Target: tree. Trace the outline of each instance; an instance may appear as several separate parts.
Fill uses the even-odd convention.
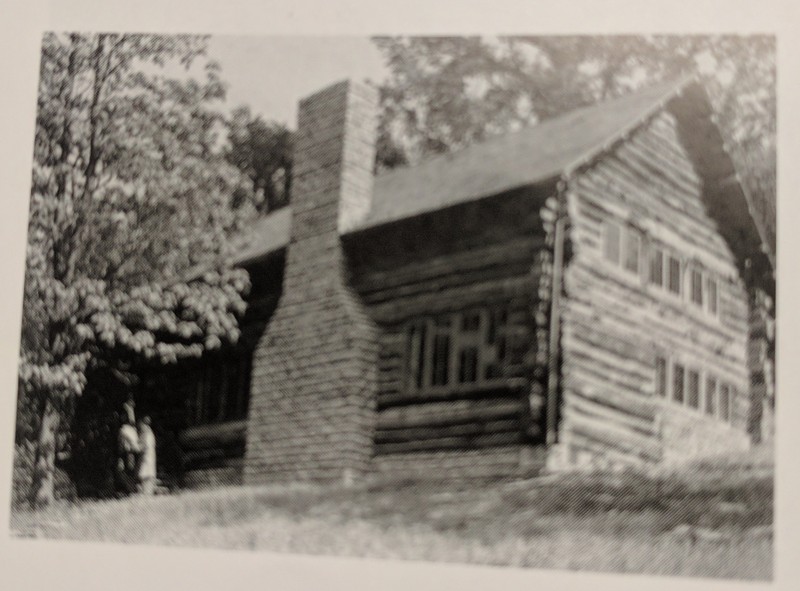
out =
[[[293,134],[283,125],[273,122],[266,122],[262,117],[253,115],[247,106],[241,106],[233,110],[227,122],[229,146],[225,154],[228,161],[235,166],[251,180],[251,186],[247,188],[240,187],[235,194],[232,205],[237,208],[250,200],[258,212],[267,213],[288,204],[290,195],[293,141]]]
[[[294,137],[292,132],[282,124],[265,121],[261,116],[253,115],[248,106],[241,106],[233,110],[226,122],[228,133],[228,144],[225,154],[228,161],[235,166],[249,179],[249,183],[237,187],[232,198],[232,207],[237,209],[251,203],[257,213],[266,214],[289,204],[291,199],[291,179]],[[405,153],[382,124],[378,136],[375,168],[376,172],[409,163]]]
[[[380,37],[373,40],[384,56],[391,73],[382,93],[382,133],[390,137],[412,163],[429,154],[457,149],[492,134],[506,132],[588,104],[630,92],[639,87],[698,71],[710,93],[722,132],[751,197],[751,203],[764,240],[774,256],[775,249],[775,161],[776,123],[775,50],[774,36],[546,36],[490,38],[470,37]]]
[[[219,115],[211,106],[225,95],[216,64],[205,63],[200,81],[193,76],[167,77],[165,65],[179,63],[188,70],[205,55],[206,38],[185,36],[46,34],[43,38],[28,236],[20,367],[20,409],[34,412],[31,428],[37,442],[31,500],[38,507],[52,501],[56,437],[70,402],[83,391],[89,366],[102,363],[120,364],[137,357],[171,362],[238,339],[237,318],[244,312],[248,275],[224,264],[226,237],[239,221],[227,205],[234,187],[240,182],[239,174],[216,150]],[[194,269],[208,269],[190,282]]]

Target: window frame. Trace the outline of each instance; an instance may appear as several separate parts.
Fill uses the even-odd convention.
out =
[[[649,263],[648,268],[647,284],[656,286],[662,289],[666,288],[665,264],[666,256],[666,252],[664,248],[651,242],[648,254],[648,259]],[[657,268],[658,272],[658,282],[654,281],[654,272]],[[660,259],[658,265],[655,264],[656,255]]]
[[[704,278],[705,287],[704,292],[705,300],[703,306],[704,311],[705,311],[712,316],[718,318],[720,315],[719,299],[720,293],[720,282],[717,278],[707,274]],[[713,284],[713,290],[709,288]],[[713,297],[712,299],[711,292],[713,291]],[[713,300],[713,306],[710,304]]]
[[[623,227],[621,244],[620,261],[620,267],[628,273],[637,276],[641,275],[641,266],[644,238],[643,234],[638,230],[630,226]],[[635,261],[635,268],[631,268],[628,263],[632,260]],[[635,242],[635,256],[632,257],[633,252],[630,248]]]
[[[665,400],[668,400],[670,396],[670,381],[671,377],[670,366],[670,362],[668,357],[663,355],[657,354],[655,360],[655,384],[654,393],[657,398]],[[661,371],[661,366],[663,366],[663,375]]]
[[[675,249],[653,238],[649,234],[633,224],[608,217],[602,224],[603,239],[602,248],[602,257],[607,263],[629,275],[637,276],[644,286],[652,286],[663,291],[670,297],[690,304],[710,317],[720,319],[720,291],[723,280],[711,272],[700,262],[688,259]],[[632,260],[636,261],[634,269]],[[635,248],[630,247],[635,243]]]
[[[702,418],[733,427],[736,420],[735,409],[740,393],[738,388],[731,383],[720,379],[716,373],[704,370],[683,362],[680,358],[672,358],[662,352],[657,352],[654,361],[654,397],[666,405],[680,408]],[[662,396],[659,389],[659,363],[664,363],[664,383],[667,389]],[[697,376],[696,407],[692,402],[692,376]],[[676,387],[680,382],[680,391],[676,391]]]
[[[192,426],[220,424],[247,419],[252,380],[253,350],[244,348],[222,353],[214,353],[198,361],[199,366],[198,371],[193,373],[196,378],[192,395],[187,398],[187,418]]]
[[[683,262],[679,256],[673,252],[669,252],[665,258],[666,270],[666,289],[667,293],[674,297],[681,298],[684,292],[683,272],[684,266]],[[673,278],[677,279],[677,290],[673,289]],[[673,261],[676,265],[676,270],[673,275]]]
[[[686,406],[695,411],[702,410],[702,398],[701,394],[702,382],[702,376],[700,370],[694,367],[690,367],[687,371],[686,378]],[[692,386],[694,382],[694,389]]]
[[[672,390],[670,400],[682,406],[686,406],[686,388],[687,372],[686,365],[682,363],[673,362],[671,376]],[[678,399],[678,391],[676,387],[680,383],[680,399]],[[680,375],[680,380],[678,380],[678,375]]]
[[[730,423],[732,415],[732,390],[730,385],[726,382],[721,382],[719,386],[718,409],[717,417],[725,423]]]
[[[707,275],[699,265],[694,263],[687,265],[687,298],[690,303],[700,308],[704,308],[705,296],[705,291],[704,286]]]
[[[506,362],[508,345],[510,305],[506,303],[467,308],[463,310],[416,318],[406,323],[406,353],[404,382],[408,391],[424,397],[426,393],[434,393],[453,390],[468,390],[483,386],[506,383],[502,368]],[[435,380],[435,344],[437,336],[449,339],[446,354],[446,376],[445,380]],[[471,379],[461,380],[465,373],[462,363],[465,359],[465,352],[471,352],[468,356],[474,358],[474,371],[469,372]],[[465,329],[464,322],[471,314],[478,318],[477,326]],[[420,333],[419,327],[424,327],[424,344],[416,345],[413,338]],[[493,366],[499,375],[489,377]],[[419,355],[419,361],[415,362],[412,355]],[[441,324],[447,318],[447,326]]]
[[[707,417],[717,418],[718,401],[719,381],[716,376],[707,371],[706,373],[704,382],[703,413]]]
[[[608,221],[604,224],[603,247],[603,259],[617,267],[621,264],[623,251],[623,230],[622,225],[615,221]],[[611,240],[612,234],[614,239],[614,245],[613,254],[610,248],[612,244]],[[614,255],[612,259],[611,253]]]

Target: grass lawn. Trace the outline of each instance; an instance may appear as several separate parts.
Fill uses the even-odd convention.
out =
[[[353,488],[308,486],[231,487],[166,496],[56,506],[43,512],[12,511],[11,530],[17,536],[236,549],[261,549],[284,552],[507,565],[557,569],[626,572],[768,580],[772,575],[772,465],[759,458],[745,463],[740,457],[736,462],[718,461],[651,478],[635,474],[562,475],[515,482],[472,483],[468,485],[379,482]]]

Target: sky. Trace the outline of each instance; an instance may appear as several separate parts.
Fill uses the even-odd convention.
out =
[[[296,107],[300,99],[331,84],[347,78],[359,81],[368,79],[378,83],[388,74],[379,52],[367,37],[237,36],[213,36],[209,45],[209,58],[218,61],[222,68],[222,79],[228,83],[227,105],[230,109],[244,103],[250,106],[253,113],[262,115],[266,119],[286,124],[290,128],[296,128]]]
[[[226,108],[231,109],[242,104],[248,105],[253,113],[286,125],[290,128],[296,128],[296,107],[300,99],[328,85],[346,78],[362,81],[366,79],[379,83],[388,75],[382,56],[368,37],[346,36],[241,36],[217,35],[210,38],[208,57],[220,63],[223,79],[228,85]],[[698,66],[706,73],[716,68],[713,58],[706,56]],[[730,73],[717,72],[721,78]]]

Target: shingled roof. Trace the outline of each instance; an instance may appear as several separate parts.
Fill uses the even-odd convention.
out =
[[[364,220],[347,233],[354,232],[505,192],[520,187],[542,183],[569,173],[638,126],[681,91],[692,79],[688,78],[677,82],[662,83],[628,95],[576,110],[513,133],[497,136],[454,152],[433,157],[418,165],[396,169],[376,176],[371,208]],[[244,264],[285,247],[290,239],[291,213],[289,208],[284,208],[256,222],[235,244],[235,263]]]
[[[291,208],[284,207],[256,220],[240,235],[233,240],[232,248],[234,253],[234,263],[239,264],[245,264],[277,251],[287,246],[290,239],[291,217]]]

